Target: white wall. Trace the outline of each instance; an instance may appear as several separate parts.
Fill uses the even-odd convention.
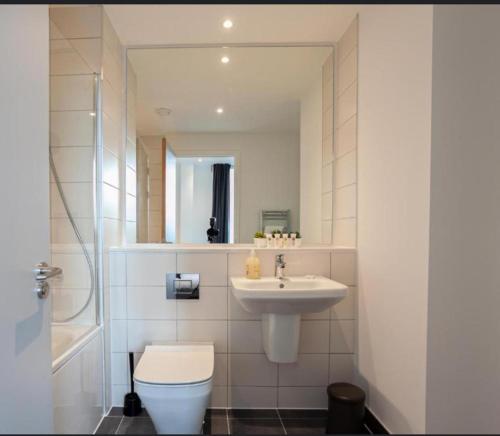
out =
[[[500,277],[500,205],[499,198],[500,176],[500,131],[498,122],[500,95],[500,59],[498,48],[500,37],[500,7],[496,6],[434,6],[432,126],[431,205],[428,360],[427,397],[427,433],[498,433],[500,426],[498,407],[500,400],[500,324],[499,319],[500,297],[499,289]]]
[[[425,404],[429,215],[432,33],[433,6],[364,6],[359,13],[358,179],[359,321],[359,376],[368,393],[368,406],[393,433],[425,432]]]
[[[322,73],[319,69],[317,77],[301,100],[300,113],[300,218],[302,238],[309,243],[320,243],[322,239],[321,230],[321,210],[322,174],[318,169],[322,167]]]
[[[243,274],[248,250],[230,246],[214,251],[209,246],[177,250],[175,246],[164,244],[163,249],[143,247],[117,249],[110,253],[110,263],[113,267],[111,278],[112,327],[113,405],[123,405],[123,395],[129,391],[127,367],[127,352],[135,352],[137,360],[148,343],[167,340],[192,341],[213,341],[215,346],[214,384],[211,399],[211,407],[257,408],[327,408],[326,386],[331,382],[352,380],[355,312],[353,291],[339,304],[320,313],[305,315],[301,321],[301,333],[298,362],[290,364],[276,364],[268,360],[262,348],[260,315],[246,312],[232,295],[229,277]],[[354,254],[352,250],[333,250],[328,246],[318,249],[286,249],[287,273],[291,275],[312,274],[323,275],[350,285],[354,283]],[[200,300],[165,300],[165,273],[170,272],[200,272]],[[257,250],[263,275],[272,275],[277,250]]]
[[[265,209],[291,209],[291,226],[296,229],[299,225],[299,135],[292,133],[270,133],[266,134],[240,133],[204,134],[196,133],[190,134],[178,133],[166,135],[167,141],[174,151],[179,156],[183,149],[196,150],[215,150],[229,153],[236,151],[239,155],[239,168],[236,168],[235,176],[239,181],[239,193],[238,188],[234,195],[239,196],[239,241],[235,235],[236,242],[252,242],[253,234],[259,229],[260,219],[260,210]],[[155,136],[143,136],[142,139],[147,146],[161,142],[161,137]],[[238,215],[238,203],[235,207],[235,214]]]

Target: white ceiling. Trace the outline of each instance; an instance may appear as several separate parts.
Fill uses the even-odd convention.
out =
[[[220,47],[216,48],[174,48],[132,49],[128,51],[128,56],[137,77],[137,102],[136,111],[137,129],[140,135],[157,135],[169,132],[272,132],[299,131],[300,99],[315,80],[320,80],[322,64],[331,51],[331,47]],[[173,110],[169,116],[163,118],[154,111],[161,106]],[[224,54],[230,58],[229,64],[222,64],[220,60]],[[216,114],[216,107],[224,107],[224,114]]]
[[[123,44],[127,46],[134,45],[232,43],[308,42],[336,42],[345,30],[360,8],[359,5],[239,5],[232,4],[221,5],[118,5],[105,5],[105,9]],[[227,18],[233,19],[234,27],[228,30],[221,27],[222,21]]]

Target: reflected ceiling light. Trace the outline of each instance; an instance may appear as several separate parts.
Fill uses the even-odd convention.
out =
[[[96,112],[89,112],[89,114],[91,117],[95,117],[96,116]]]
[[[224,19],[223,26],[224,28],[229,29],[233,27],[233,23],[230,19],[226,19],[225,21]]]
[[[230,60],[228,56],[225,56],[221,57],[221,61],[224,65],[225,64],[229,63]]]
[[[203,162],[203,159],[201,158],[199,158],[197,159],[199,163]]]
[[[216,111],[218,114],[222,114],[224,111],[225,110],[221,107],[218,107],[216,110]]]

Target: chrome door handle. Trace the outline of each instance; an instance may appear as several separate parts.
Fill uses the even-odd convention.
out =
[[[58,267],[51,267],[45,262],[38,263],[33,270],[33,272],[35,275],[36,284],[34,290],[34,291],[40,299],[44,299],[48,297],[50,286],[47,280],[52,277],[62,274],[62,269]]]

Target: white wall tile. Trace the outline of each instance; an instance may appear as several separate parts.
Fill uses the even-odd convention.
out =
[[[121,138],[120,123],[117,123],[116,120],[112,120],[107,114],[103,113],[102,119],[103,127],[103,143],[105,148],[110,151],[116,156],[119,156],[120,152],[121,144]]]
[[[84,255],[82,254],[74,254],[52,253],[52,263],[63,269],[63,274],[52,279],[52,283],[55,287],[64,288],[90,288],[90,274],[88,264]]]
[[[65,38],[101,38],[101,17],[102,9],[101,5],[95,6],[81,5],[83,6],[75,6],[51,8],[49,9],[50,19],[55,27],[58,29],[58,33]]]
[[[354,320],[332,320],[331,325],[331,342],[330,349],[335,353],[354,353]]]
[[[354,150],[339,158],[335,161],[334,184],[335,188],[340,188],[352,184],[356,183],[357,178],[356,167],[356,151]]]
[[[107,44],[103,44],[102,62],[104,79],[107,80],[116,93],[121,93],[121,84],[122,78],[121,65],[115,57],[111,53],[109,48]]]
[[[61,183],[64,194],[70,210],[74,218],[93,218],[93,184],[88,182],[83,183]],[[56,183],[50,183],[51,192],[50,196],[51,208],[51,217],[67,217],[66,211],[62,202]]]
[[[124,396],[129,392],[130,392],[130,388],[128,384],[124,385],[112,385],[112,405],[118,407],[123,407]]]
[[[172,341],[176,340],[176,322],[167,320],[128,320],[127,323],[128,347],[128,351],[139,352],[143,352],[146,345],[150,345],[154,342],[168,341]]]
[[[321,221],[321,225],[322,233],[321,232],[322,241],[320,241],[324,244],[331,244],[332,242],[332,237],[333,221],[331,220]]]
[[[278,404],[277,399],[277,387],[254,387],[232,386],[229,390],[228,406],[231,408],[276,408]]]
[[[358,21],[356,17],[353,21],[348,28],[341,38],[338,44],[338,61],[342,62],[350,52],[354,49],[357,44],[358,36]]]
[[[103,154],[103,181],[108,184],[117,188],[121,187],[120,186],[119,177],[119,161],[117,157],[105,148]]]
[[[332,163],[328,163],[322,167],[322,194],[332,191],[333,187],[333,165]]]
[[[93,147],[56,147],[52,149],[52,155],[59,179],[62,182],[93,182]],[[51,181],[55,181],[52,177]]]
[[[263,353],[261,326],[261,321],[229,321],[229,353]]]
[[[137,147],[136,144],[135,140],[133,141],[129,139],[127,139],[126,150],[126,165],[136,170],[137,159],[136,152]]]
[[[136,197],[132,195],[128,194],[126,194],[126,219],[127,221],[136,222],[137,220],[137,204]]]
[[[280,387],[278,390],[278,407],[283,408],[326,409],[328,406],[328,399],[325,387]]]
[[[109,274],[110,286],[126,286],[126,253],[110,252],[109,259]]]
[[[103,80],[102,85],[102,106],[103,112],[107,114],[113,121],[118,122],[121,118],[121,96],[119,91],[115,91],[112,87],[108,80]]]
[[[279,386],[326,386],[328,383],[329,361],[329,355],[325,354],[299,354],[297,362],[288,364],[279,364]]]
[[[356,292],[357,292],[355,287],[350,287],[348,291],[347,296],[342,300],[331,308],[331,315],[332,319],[355,319],[355,312]]]
[[[177,273],[200,273],[200,286],[227,286],[227,255],[224,253],[205,253],[201,254],[187,253],[178,253]]]
[[[200,296],[199,300],[177,300],[177,315],[178,319],[206,319],[204,320],[213,319],[225,320],[228,318],[227,307],[227,302],[228,298],[227,293],[227,287],[206,287],[200,286]]]
[[[51,243],[58,244],[77,244],[78,242],[70,222],[68,218],[51,218]],[[79,229],[81,235],[84,241],[89,244],[94,244],[94,223],[93,219],[87,218],[75,218],[75,221]]]
[[[333,161],[334,143],[334,138],[333,134],[330,134],[323,138],[322,147],[322,158],[323,164],[329,163]]]
[[[339,63],[338,74],[338,94],[342,94],[342,92],[346,90],[348,86],[352,84],[357,78],[357,50],[351,50],[351,52],[346,56],[344,60]]]
[[[213,386],[212,389],[211,397],[210,402],[210,407],[213,408],[226,408],[228,405],[228,401],[227,394],[228,388],[224,386],[225,387],[219,386]]]
[[[50,76],[50,111],[66,111],[70,110],[79,111],[93,111],[94,105],[94,75],[68,75],[64,76]]]
[[[130,287],[127,288],[127,309],[128,319],[176,319],[176,300],[171,299],[167,300],[166,295],[166,286]]]
[[[314,321],[304,320],[301,323],[299,349],[299,353],[329,353],[329,347],[330,335],[329,331],[330,325],[329,321],[321,320]]]
[[[102,214],[106,218],[120,219],[120,190],[103,182],[102,186],[103,206]]]
[[[351,85],[339,96],[337,101],[338,113],[338,125],[339,127],[343,124],[349,119],[356,114],[357,110],[357,86],[356,82]]]
[[[214,359],[214,367],[213,386],[228,386],[228,354],[215,354]]]
[[[127,319],[126,300],[126,287],[114,287],[109,288],[110,296],[110,313],[111,319]]]
[[[340,157],[347,153],[356,149],[357,139],[357,117],[352,117],[346,122],[340,126],[336,126],[339,128],[336,131],[336,138],[334,146],[334,153],[336,158]]]
[[[322,194],[321,206],[322,204],[322,215],[321,213],[322,220],[331,220],[332,218],[333,206],[332,208],[333,202],[333,196],[331,192],[324,194]]]
[[[111,373],[112,377],[111,382],[113,384],[126,385],[129,380],[128,357],[128,353],[111,353]]]
[[[202,320],[204,321],[196,320],[177,320],[178,336],[178,341],[212,341],[215,345],[215,353],[225,353],[228,351],[227,340],[227,321]]]
[[[127,193],[136,196],[137,185],[136,178],[136,173],[134,170],[127,166],[126,169],[126,189]]]
[[[330,383],[341,382],[352,382],[354,378],[354,354],[330,354]]]
[[[51,41],[50,46],[50,75],[64,75],[91,74],[99,71],[100,59],[100,50],[101,46],[99,38],[86,38],[84,39],[74,39],[70,40],[64,39]]]
[[[269,361],[269,359],[263,354],[229,354],[229,381],[230,386],[277,386],[278,380],[278,365]]]
[[[88,110],[81,111],[60,111],[50,112],[50,147],[70,146],[74,147],[81,146],[85,146],[92,147],[95,141],[94,134],[94,129],[95,117],[91,116]]]
[[[162,286],[166,285],[166,274],[176,272],[176,255],[169,253],[127,253],[127,286]]]
[[[111,320],[111,352],[127,352],[127,321],[123,320]]]
[[[337,220],[347,218],[351,218],[356,217],[356,198],[357,200],[356,193],[357,189],[356,184],[352,184],[335,190],[334,195],[334,219]]]
[[[347,218],[345,219],[334,220],[333,227],[333,245],[340,247],[356,247],[356,218]]]
[[[103,218],[104,236],[104,246],[117,246],[121,245],[122,241],[122,237],[121,230],[122,228],[120,220],[108,218]]]
[[[344,284],[350,286],[356,285],[356,253],[352,252],[340,252],[334,250],[332,253],[332,264],[331,268],[332,274],[332,279]]]

